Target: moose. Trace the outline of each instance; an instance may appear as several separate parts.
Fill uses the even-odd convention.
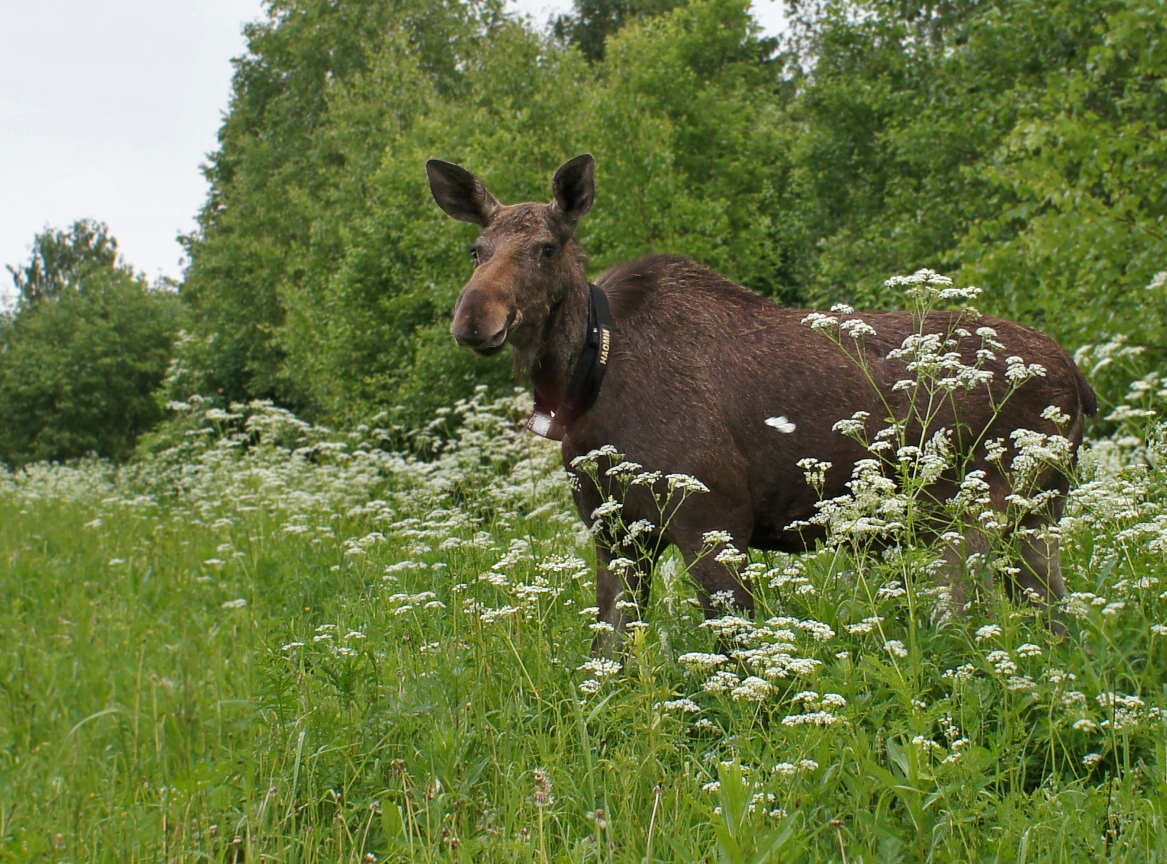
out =
[[[1018,428],[1064,437],[1073,456],[1082,440],[1085,417],[1096,412],[1095,394],[1071,358],[1050,336],[1014,322],[965,312],[843,314],[866,324],[855,338],[829,339],[804,322],[808,312],[788,309],[683,257],[655,254],[609,269],[591,286],[585,273],[586,255],[575,233],[595,198],[595,160],[587,153],[564,163],[553,176],[551,203],[501,204],[476,175],[458,165],[433,159],[426,164],[432,195],[447,215],[482,227],[471,253],[475,266],[454,307],[451,330],[458,344],[487,357],[511,346],[516,375],[532,381],[537,409],[531,430],[562,440],[562,462],[576,477],[574,500],[581,518],[590,525],[599,506],[616,494],[625,525],[644,519],[653,525],[639,540],[643,552],[630,568],[611,532],[596,530],[598,621],[595,654],[617,655],[632,612],[647,603],[654,560],[670,545],[677,546],[694,580],[707,618],[718,615],[724,601],[749,614],[754,608],[750,585],[732,556],[709,554],[707,532],[718,532],[727,546],[791,552],[806,550],[822,533],[811,521],[820,498],[844,495],[856,462],[873,456],[863,443],[834,429],[840,419],[866,416],[872,433],[881,421],[912,416],[910,401],[936,395],[895,386],[908,376],[900,347],[911,334],[992,332],[999,351],[984,351],[981,338],[962,338],[954,351],[1003,382],[1016,354],[1041,369],[1006,395],[1004,382],[954,390],[928,423],[952,430],[952,446],[965,457],[966,470],[982,471],[991,507],[1004,513],[1009,495],[1047,493],[1047,504],[1013,525],[1020,560],[1007,588],[1045,609],[1065,594],[1056,539],[1040,530],[1060,517],[1069,482],[1064,466],[1051,465],[1035,472],[1026,489],[1014,489],[1007,466],[1017,449],[1009,434]],[[620,486],[573,468],[573,461],[605,445],[646,470],[697,477],[709,491],[687,497],[662,520],[657,488]],[[982,525],[968,524],[961,544],[950,542],[952,603],[967,601],[968,580],[957,573],[967,550],[985,547]],[[958,492],[961,478],[949,470],[928,487],[933,500],[946,501]],[[798,463],[807,456],[829,463],[820,489],[812,488]],[[985,442],[1004,441],[1005,454],[992,458]],[[857,363],[845,344],[859,345],[864,363]],[[926,441],[933,428],[913,430],[912,438]]]

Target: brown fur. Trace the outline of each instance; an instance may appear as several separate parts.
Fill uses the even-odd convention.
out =
[[[806,549],[822,532],[789,526],[813,517],[818,496],[796,463],[808,455],[831,462],[825,496],[843,495],[855,462],[871,453],[831,428],[836,421],[868,410],[871,434],[883,425],[885,399],[897,417],[910,417],[909,396],[890,388],[907,374],[903,362],[886,357],[921,323],[909,312],[856,315],[876,328],[876,335],[861,340],[870,378],[830,340],[801,322],[807,312],[783,308],[685,258],[657,255],[612,268],[597,281],[611,301],[615,327],[607,376],[593,408],[568,427],[562,450],[564,464],[605,444],[648,470],[692,475],[708,485],[709,493],[692,496],[671,516],[667,530],[651,537],[637,567],[620,579],[607,566],[614,556],[627,553],[602,534],[597,540],[599,617],[615,630],[597,640],[597,651],[614,652],[630,617],[617,601],[646,602],[652,565],[663,548],[675,543],[690,566],[707,614],[715,614],[714,593],[729,592],[736,606],[750,610],[754,600],[737,570],[700,555],[703,534],[713,529],[730,532],[735,546],[790,551]],[[482,224],[479,264],[457,303],[452,330],[459,341],[487,354],[513,344],[517,373],[530,375],[538,393],[555,405],[562,397],[583,342],[588,300],[582,251],[571,235],[592,201],[592,161],[588,155],[565,164],[555,176],[555,202],[502,207],[464,168],[431,162],[429,167],[435,198],[453,216]],[[1006,349],[986,366],[998,374],[991,386],[997,403],[1005,396],[1004,358],[1012,354],[1045,367],[1046,375],[1026,382],[995,417],[985,387],[956,393],[928,430],[909,430],[912,441],[940,427],[953,428],[957,452],[973,455],[969,467],[986,471],[994,504],[1002,510],[1011,491],[1008,481],[977,445],[1023,428],[1054,435],[1059,430],[1039,414],[1054,405],[1072,419],[1066,432],[1076,452],[1086,416],[1096,411],[1094,394],[1070,357],[1049,336],[1011,321],[938,311],[925,320],[927,333],[991,326]],[[1022,571],[1014,587],[1042,604],[1065,595],[1055,543],[1030,538],[1021,540]],[[661,519],[648,490],[634,488],[622,501],[624,522]],[[960,559],[987,541],[974,526],[968,526],[966,548],[950,549],[956,604],[967,601],[968,586],[955,575]],[[581,516],[587,522],[607,492],[584,478],[574,496]],[[1060,472],[1048,471],[1037,488],[1066,491],[1069,480]],[[954,495],[959,478],[944,478],[929,491],[939,501]],[[1042,517],[1032,516],[1026,526],[1038,528],[1061,515],[1060,495]],[[791,434],[778,433],[765,419],[785,415],[796,427]],[[961,339],[960,353],[972,364],[980,339]],[[535,251],[556,244],[552,257]]]

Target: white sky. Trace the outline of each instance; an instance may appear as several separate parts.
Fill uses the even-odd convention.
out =
[[[206,194],[206,183],[199,169],[217,145],[217,132],[229,100],[233,58],[244,53],[243,23],[262,17],[262,0],[6,0],[0,6],[0,266],[27,262],[34,236],[48,226],[61,229],[84,217],[107,222],[126,261],[153,279],[180,276],[182,251],[176,236],[191,231]],[[530,16],[540,26],[552,15],[570,9],[571,0],[510,0],[511,7]],[[781,4],[775,0],[754,0],[754,13],[768,34],[782,29]],[[0,309],[14,290],[8,272],[0,267]]]

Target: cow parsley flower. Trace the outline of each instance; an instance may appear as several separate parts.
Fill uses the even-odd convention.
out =
[[[995,650],[986,655],[986,661],[994,666],[995,670],[1002,675],[1013,675],[1018,671],[1016,664],[1012,659],[1009,652],[1001,650]]]
[[[883,646],[886,651],[893,656],[899,658],[904,658],[908,657],[909,653],[902,641],[896,640],[887,640]]]
[[[703,683],[702,687],[707,692],[722,692],[731,691],[738,687],[741,682],[739,677],[734,673],[722,670],[716,672]]]
[[[669,474],[665,477],[670,492],[679,491],[686,493],[705,493],[709,492],[708,487],[700,481],[690,475],[684,474]]]
[[[845,435],[853,436],[857,436],[862,434],[865,428],[865,424],[870,415],[867,411],[857,411],[848,419],[839,420],[832,426],[832,430]]]
[[[782,721],[783,725],[790,726],[808,725],[827,726],[839,724],[846,724],[846,720],[827,711],[818,711],[809,713],[786,716]]]
[[[801,323],[807,324],[813,329],[820,331],[826,331],[838,325],[839,321],[837,317],[816,312],[812,312],[803,318]]]
[[[726,662],[730,659],[722,654],[713,654],[697,652],[691,652],[680,656],[677,661],[693,670],[691,671],[707,670]]]
[[[587,671],[597,678],[615,675],[618,674],[621,668],[620,664],[616,661],[604,658],[597,658],[588,661],[577,667],[578,670]]]
[[[721,530],[712,530],[704,533],[702,538],[704,546],[714,546],[732,543],[733,538],[729,532]]]
[[[756,676],[749,676],[731,691],[731,696],[736,700],[741,701],[762,702],[773,692],[773,687],[765,680]]]
[[[844,321],[839,328],[856,340],[863,336],[872,336],[876,335],[876,330],[870,324],[860,319],[857,318]]]

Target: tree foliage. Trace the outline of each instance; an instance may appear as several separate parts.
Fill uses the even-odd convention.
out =
[[[57,299],[71,288],[79,290],[90,275],[115,267],[118,261],[117,240],[110,235],[106,224],[85,219],[77,221],[68,230],[48,229],[37,236],[29,262],[21,267],[7,266],[17,289],[19,301],[25,304]]]
[[[825,240],[816,275],[816,296],[847,296],[867,305],[881,303],[880,275],[909,261],[955,271],[992,289],[987,300],[998,311],[1049,329],[1073,344],[1135,326],[1137,340],[1162,342],[1162,321],[1124,322],[1125,315],[1146,301],[1138,292],[1162,266],[1162,167],[1165,125],[1163,78],[1167,68],[1161,47],[1167,12],[1156,0],[1111,0],[1095,4],[1048,0],[1039,4],[1020,2],[946,4],[938,7],[879,3],[850,4],[851,18],[831,11],[810,20],[809,37],[818,53],[814,79],[797,100],[810,128],[799,144],[812,147],[801,161],[822,177],[812,203],[831,202],[810,217],[823,219]]]
[[[184,315],[177,295],[154,291],[116,256],[116,244],[104,224],[84,221],[65,231],[48,229],[36,238],[30,262],[22,268],[10,268],[22,296],[16,311],[0,322],[0,462],[18,466],[35,461],[73,459],[93,454],[117,460],[128,458],[138,437],[166,413],[153,397],[167,370],[173,342]]]
[[[589,60],[598,61],[604,58],[607,40],[636,18],[660,15],[681,5],[682,0],[575,0],[573,12],[556,16],[552,23],[552,31],[556,37],[577,47]]]
[[[546,35],[508,17],[499,1],[278,0],[249,32],[249,52],[237,64],[232,105],[207,173],[212,187],[196,233],[186,240],[192,263],[182,290],[198,320],[185,386],[227,399],[269,397],[316,418],[341,421],[404,405],[403,418],[424,416],[483,381],[505,381],[505,364],[478,360],[448,344],[448,310],[471,268],[464,252],[475,229],[448,224],[429,198],[422,164],[433,156],[472,166],[504,201],[547,199],[550,173],[567,157],[590,150],[599,161],[599,202],[581,229],[595,269],[653,251],[683,252],[785,303],[886,306],[883,278],[927,266],[985,285],[987,310],[1048,329],[1071,346],[1125,332],[1143,344],[1165,344],[1163,312],[1142,289],[1164,265],[1165,17],[1160,0],[996,0],[831,0],[789,0],[793,27],[782,41],[759,38],[744,0],[583,0]]]

